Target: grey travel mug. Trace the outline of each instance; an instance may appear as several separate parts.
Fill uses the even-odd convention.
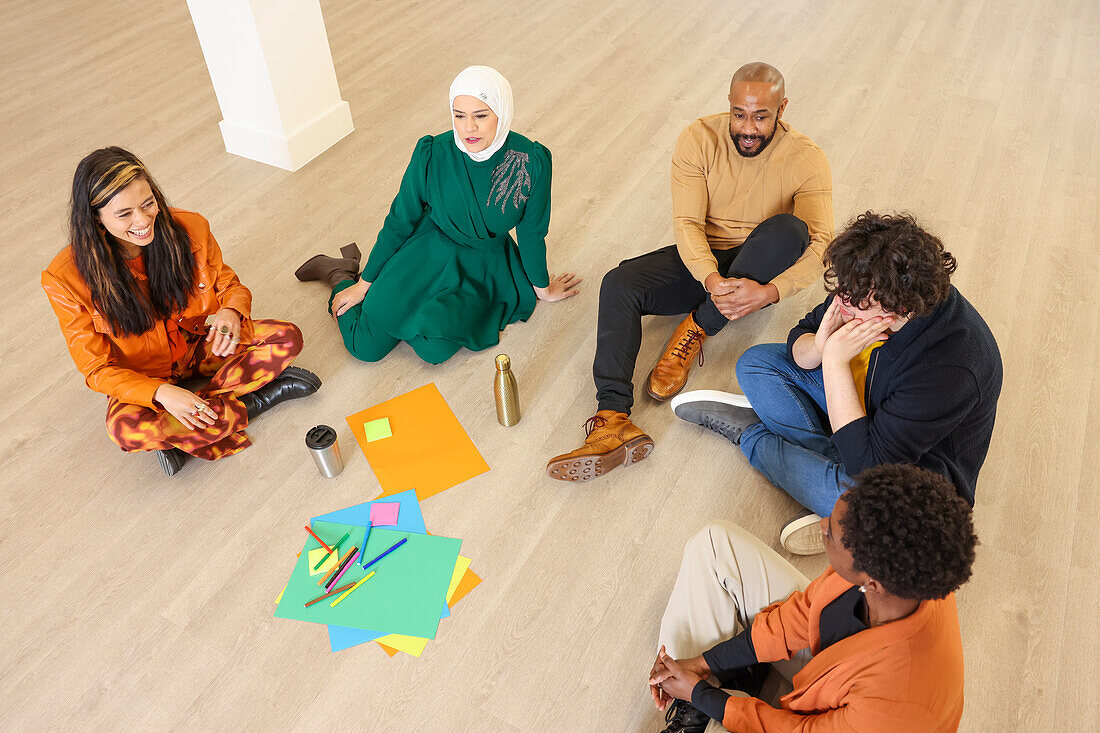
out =
[[[320,473],[328,479],[336,476],[343,470],[343,464],[338,444],[336,431],[331,427],[326,425],[319,425],[307,431],[306,444],[312,455]]]

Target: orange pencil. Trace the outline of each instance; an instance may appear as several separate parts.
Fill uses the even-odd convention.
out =
[[[333,566],[318,583],[319,586],[323,586],[327,584],[329,580],[339,568],[341,560],[339,556],[339,551],[336,551],[336,562]]]

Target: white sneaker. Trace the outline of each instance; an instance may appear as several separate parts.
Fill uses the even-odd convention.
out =
[[[824,542],[820,524],[822,517],[811,513],[789,521],[782,530],[780,538],[781,546],[791,554],[809,556],[824,553]]]
[[[681,419],[696,424],[720,434],[735,444],[739,444],[741,435],[746,428],[760,421],[744,395],[712,390],[697,390],[681,393],[672,399],[671,406],[675,414]]]
[[[752,408],[751,404],[746,396],[742,394],[732,393],[716,390],[693,390],[687,392],[683,392],[673,398],[671,404],[674,411],[677,406],[687,402],[700,401],[709,401],[727,404],[735,407]]]

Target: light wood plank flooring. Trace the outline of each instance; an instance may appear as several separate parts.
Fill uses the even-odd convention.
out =
[[[358,130],[293,175],[224,153],[218,129],[220,115],[185,3],[173,0],[0,3],[0,333],[0,549],[0,728],[7,730],[441,730],[654,731],[661,727],[645,687],[659,620],[687,537],[713,517],[737,521],[771,542],[796,507],[719,438],[677,421],[667,407],[640,398],[634,418],[658,441],[646,462],[581,487],[553,482],[542,471],[548,457],[575,447],[594,405],[590,372],[599,278],[620,260],[671,242],[667,164],[676,135],[694,117],[723,110],[729,75],[744,61],[767,59],[787,75],[790,123],[822,145],[833,165],[838,223],[867,208],[911,210],[946,241],[961,263],[955,282],[992,325],[1005,359],[1005,380],[994,441],[978,489],[976,519],[982,541],[975,577],[959,595],[967,659],[965,731],[1097,730],[1098,499],[1100,239],[1100,5],[1089,0],[922,0],[901,4],[854,0],[728,3],[552,0],[323,3],[337,74]],[[168,480],[149,455],[122,455],[103,432],[104,399],[86,389],[66,353],[37,275],[64,243],[71,173],[82,154],[108,143],[128,147],[143,157],[174,204],[208,216],[229,260],[255,295],[255,314],[294,320],[309,337],[299,362],[326,381],[316,397],[279,407],[250,429],[256,445],[219,465],[194,462]],[[426,367],[403,344],[380,365],[349,359],[324,311],[324,288],[297,283],[290,273],[307,256],[354,240],[370,247],[417,137],[447,129],[446,93],[453,74],[470,63],[492,64],[512,80],[517,104],[515,127],[554,151],[551,268],[584,275],[584,293],[506,330],[499,348]],[[422,658],[388,658],[372,644],[331,655],[323,627],[272,618],[273,601],[290,571],[307,517],[372,498],[379,489],[342,416],[426,383],[435,381],[493,470],[423,503],[430,530],[459,538],[485,582],[458,605]],[[733,389],[736,355],[755,342],[778,339],[821,295],[813,288],[711,339],[691,387]],[[526,415],[510,430],[497,425],[492,405],[492,356],[502,350],[514,358]],[[334,481],[319,477],[302,444],[305,429],[322,421],[339,428],[348,468]],[[637,371],[644,377],[676,321],[649,319]],[[821,571],[823,559],[795,560],[807,575]]]

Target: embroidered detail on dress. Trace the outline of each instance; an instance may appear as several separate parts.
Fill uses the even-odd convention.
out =
[[[502,161],[492,172],[490,192],[486,205],[490,206],[500,202],[502,215],[510,198],[514,207],[517,208],[530,197],[523,193],[523,188],[531,189],[532,182],[526,166],[529,161],[529,154],[512,150],[507,150]]]

